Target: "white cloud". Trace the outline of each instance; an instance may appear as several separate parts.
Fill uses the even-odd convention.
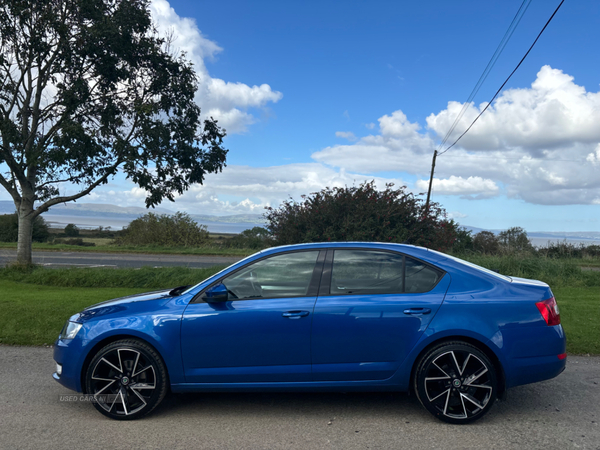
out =
[[[574,84],[573,77],[549,66],[542,66],[530,88],[506,90],[498,99],[481,117],[469,132],[460,142],[461,147],[468,150],[491,150],[520,147],[540,156],[543,150],[566,146],[574,142],[582,142],[596,144],[600,139],[600,93],[586,92],[585,87]],[[462,105],[456,102],[450,102],[447,109],[436,115],[432,113],[427,119],[428,127],[442,137],[450,127]],[[486,104],[477,107],[470,105],[457,127],[450,141],[457,137],[473,120]]]
[[[339,131],[335,133],[336,137],[342,138],[352,142],[356,141],[358,138],[351,132],[345,132]]]
[[[402,180],[387,179],[332,169],[316,163],[303,163],[259,168],[233,165],[226,167],[221,174],[209,174],[203,185],[196,185],[177,199],[177,208],[192,209],[199,213],[216,214],[251,213],[263,213],[266,206],[277,206],[284,200],[291,197],[298,201],[304,195],[319,191],[326,187],[342,187],[373,180],[379,188],[384,189],[387,182],[393,182],[398,186],[403,185]]]
[[[467,218],[468,216],[468,215],[458,211],[448,212],[448,217],[451,219],[455,219],[455,220]]]
[[[212,116],[219,121],[219,125],[225,128],[229,134],[245,132],[248,126],[258,120],[246,109],[263,107],[268,103],[275,103],[283,97],[282,93],[272,90],[268,84],[249,86],[240,82],[229,82],[209,76],[204,60],[210,59],[223,50],[216,43],[203,36],[194,19],[180,17],[166,0],[152,0],[150,7],[151,13],[160,33],[164,35],[172,35],[174,40],[172,47],[184,52],[193,63],[199,79],[199,88],[195,99],[200,106],[205,117]]]
[[[466,198],[488,198],[498,194],[499,188],[493,180],[489,179],[484,179],[480,177],[470,177],[466,178],[451,176],[447,179],[440,179],[434,178],[432,190],[437,194],[442,195],[460,195]],[[415,185],[423,191],[427,191],[429,184],[429,180],[418,180]]]
[[[416,123],[410,123],[405,114],[399,110],[394,112],[393,112],[391,116],[385,115],[379,119],[381,133],[382,135],[400,138],[410,138],[419,130],[420,126]]]
[[[175,209],[195,214],[212,214],[216,215],[237,214],[263,214],[268,206],[277,206],[283,201],[291,197],[297,201],[301,200],[301,196],[327,188],[357,185],[365,181],[374,180],[378,189],[384,189],[387,182],[393,182],[397,187],[405,184],[399,179],[389,179],[354,173],[349,173],[344,170],[335,170],[318,163],[303,163],[259,168],[254,167],[233,165],[227,166],[220,174],[208,174],[203,185],[195,185],[181,195],[176,197],[176,205],[166,201],[161,204],[161,208]],[[97,196],[92,200],[96,203],[110,203],[122,206],[139,206],[146,193],[127,180],[120,184],[110,183],[104,188],[96,190]]]
[[[595,166],[600,165],[600,145],[599,143],[594,152],[589,153],[586,158],[586,161],[590,162],[591,164]]]
[[[587,92],[585,88],[574,83],[574,78],[560,71],[544,65],[530,88],[506,90],[453,149],[437,158],[435,174],[439,184],[438,194],[467,196],[471,198],[485,198],[504,193],[509,196],[540,204],[590,204],[600,197],[600,178],[596,172],[600,161],[600,96],[599,92]],[[462,107],[461,103],[449,102],[447,109],[427,117],[427,130],[421,130],[419,124],[410,122],[401,110],[379,118],[379,133],[363,137],[353,144],[330,146],[313,154],[313,159],[331,166],[350,170],[373,173],[395,171],[417,175],[422,178],[430,174],[432,153],[438,141],[433,139],[433,132],[441,140]],[[471,104],[456,129],[454,138],[463,132],[485,105],[477,108]]]

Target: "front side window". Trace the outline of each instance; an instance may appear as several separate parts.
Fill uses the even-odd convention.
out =
[[[334,255],[330,293],[334,295],[347,294],[374,294],[397,293],[403,292],[403,256],[399,254],[378,251],[356,250],[336,250]]]
[[[306,296],[311,281],[319,251],[306,251],[285,254],[269,257],[249,265],[222,280],[229,293],[231,299],[272,298]]]

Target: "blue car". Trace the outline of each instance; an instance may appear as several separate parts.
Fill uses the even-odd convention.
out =
[[[445,422],[459,424],[471,422],[483,416],[510,387],[555,378],[566,366],[566,341],[557,305],[550,287],[543,282],[506,276],[426,248],[395,244],[349,242],[305,244],[273,248],[256,253],[196,285],[121,298],[90,307],[68,319],[54,347],[56,371],[52,376],[65,387],[87,394],[99,412],[113,419],[135,419],[150,413],[170,390],[175,393],[221,391],[402,391],[414,393],[428,411]]]

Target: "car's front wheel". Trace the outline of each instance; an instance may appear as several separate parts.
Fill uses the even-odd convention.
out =
[[[443,343],[433,348],[419,360],[414,379],[414,389],[421,404],[436,417],[449,423],[460,424],[472,422],[480,418],[490,410],[497,396],[497,381],[496,370],[488,357],[477,348],[464,342],[455,341]]]
[[[163,399],[167,390],[167,373],[162,359],[152,347],[138,340],[128,339],[114,342],[104,347],[94,356],[89,365],[85,377],[86,393],[93,396],[93,404],[101,413],[113,419],[122,420],[130,420],[139,418],[151,412]]]

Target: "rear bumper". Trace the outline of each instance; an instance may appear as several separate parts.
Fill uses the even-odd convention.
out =
[[[567,359],[564,355],[566,354],[566,339],[562,325],[558,326],[529,328],[525,334],[529,335],[527,340],[513,339],[510,348],[506,369],[507,387],[512,387],[546,380],[556,377],[565,370]],[[510,336],[505,335],[508,342],[510,342]]]
[[[511,361],[512,365],[512,373],[510,377],[507,381],[507,387],[511,387],[547,380],[556,377],[565,370],[567,358],[559,359],[556,355],[531,358],[521,358]]]

